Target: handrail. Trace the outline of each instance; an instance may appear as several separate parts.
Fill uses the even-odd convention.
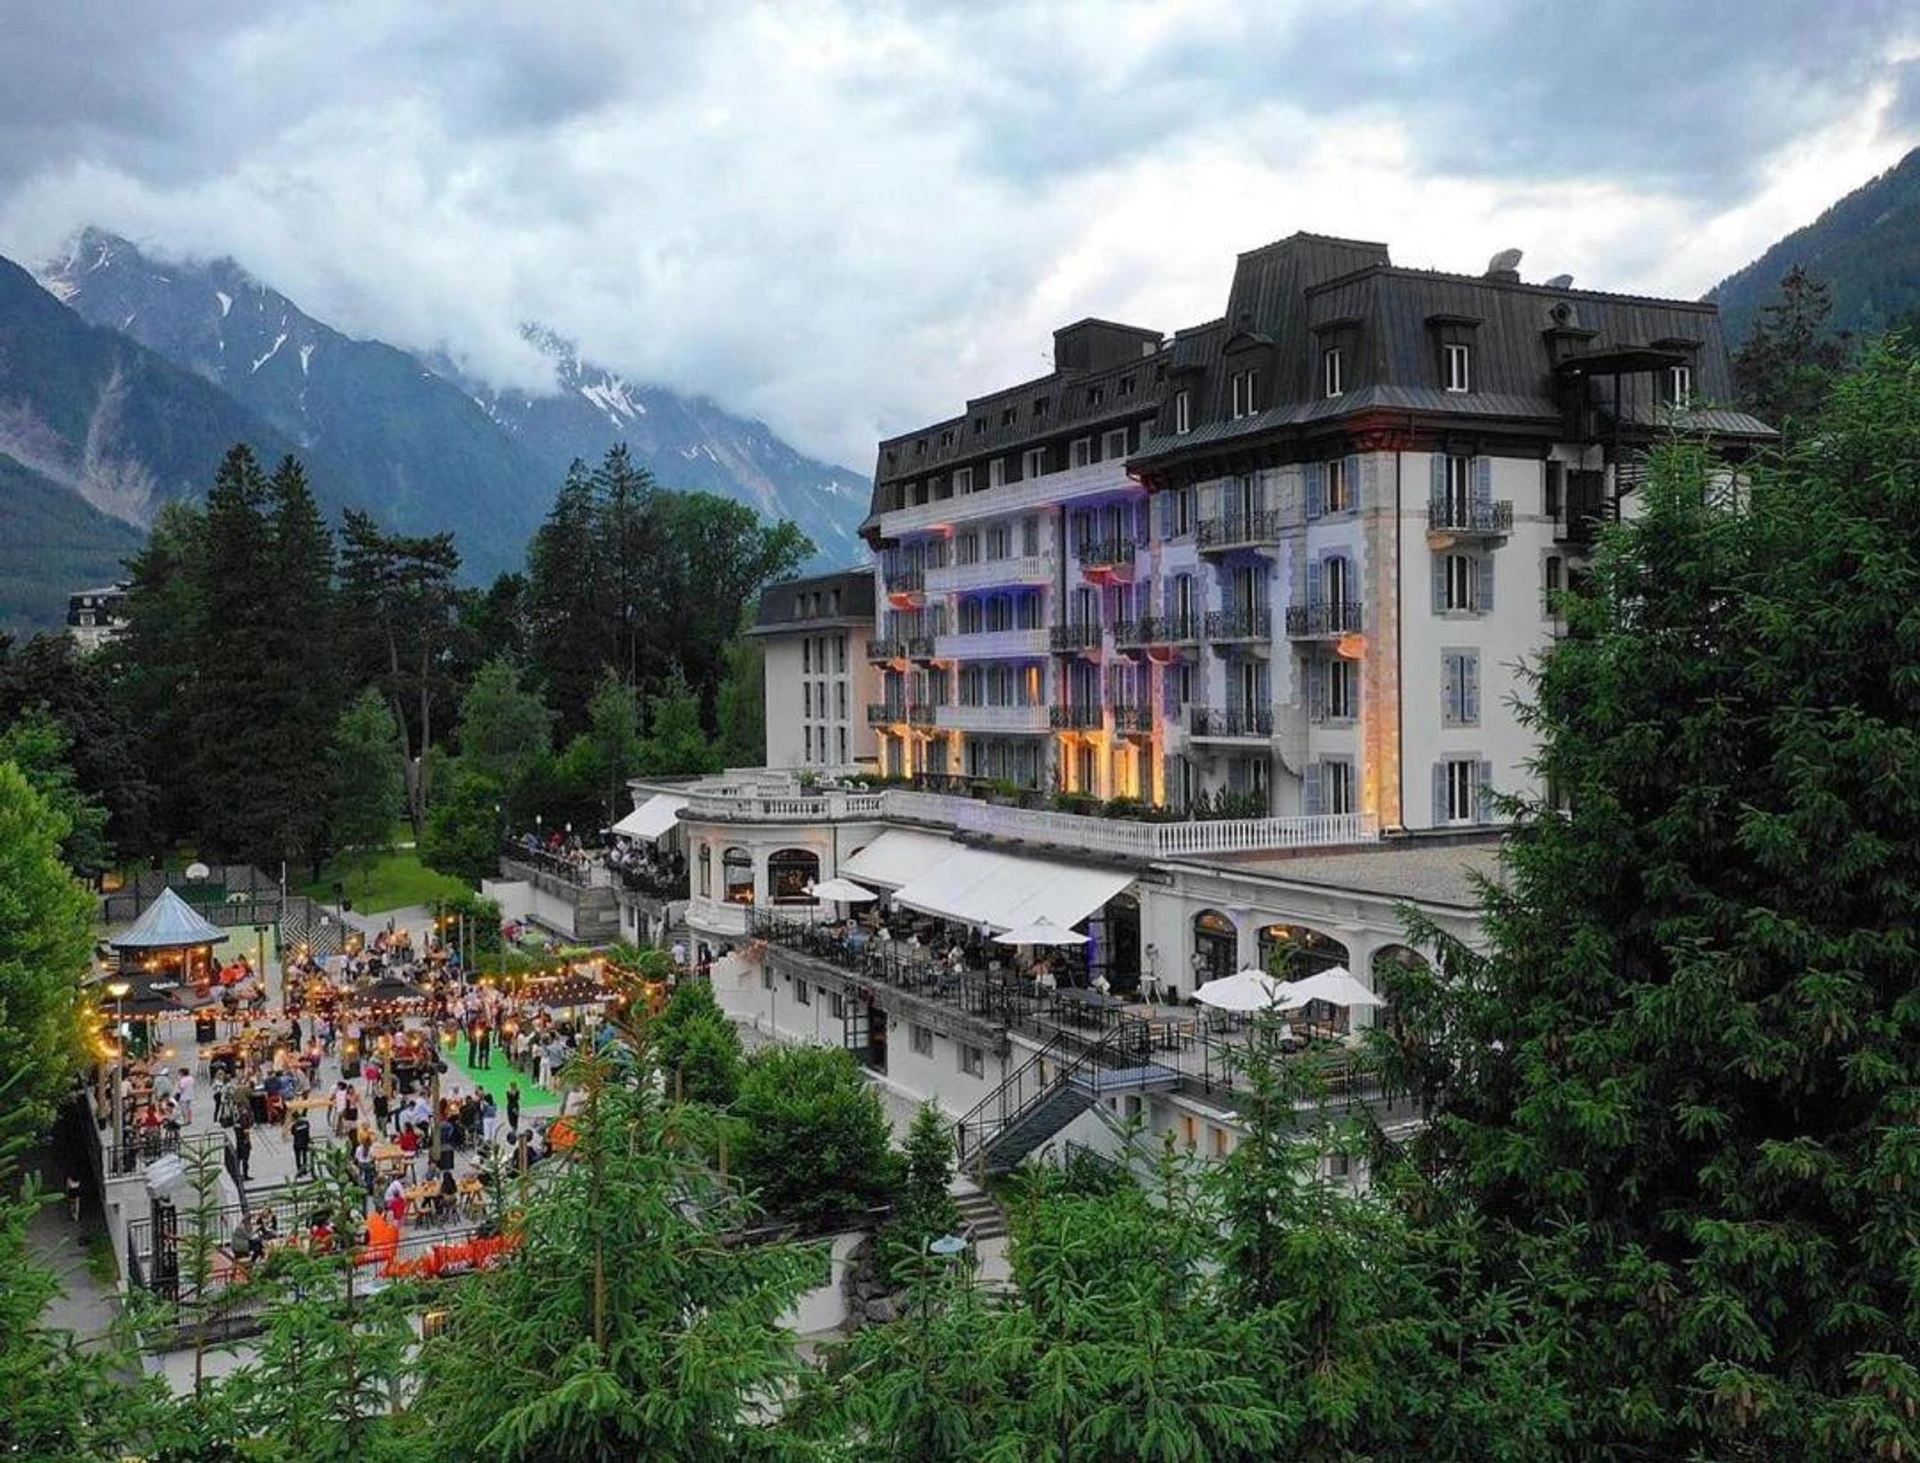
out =
[[[954,1124],[956,1154],[960,1167],[964,1169],[970,1153],[982,1150],[1021,1115],[1029,1111],[1059,1086],[1071,1064],[1064,1065],[1031,1096],[1012,1101],[1012,1094],[1022,1092],[1048,1061],[1059,1063],[1061,1054],[1070,1044],[1065,1032],[1054,1035],[1031,1057]]]

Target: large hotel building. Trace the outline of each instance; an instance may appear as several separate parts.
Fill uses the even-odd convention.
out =
[[[1125,1125],[1211,1155],[1238,1142],[1235,1027],[1192,1003],[1201,985],[1250,966],[1352,976],[1366,991],[1312,1019],[1356,1026],[1379,1019],[1383,976],[1424,961],[1405,930],[1408,910],[1467,945],[1481,945],[1482,879],[1500,878],[1492,790],[1529,790],[1523,667],[1555,637],[1557,593],[1584,573],[1598,524],[1633,510],[1647,447],[1671,429],[1706,436],[1731,464],[1772,432],[1734,410],[1728,358],[1714,307],[1524,282],[1508,254],[1479,277],[1396,268],[1379,245],[1300,234],[1239,257],[1222,318],[1173,333],[1091,319],[1056,332],[1052,373],[969,401],[962,412],[881,443],[866,535],[876,554],[869,596],[837,576],[770,588],[758,632],[768,643],[769,766],[699,780],[638,783],[630,828],[685,855],[684,904],[622,890],[626,928],[685,925],[727,1011],[769,1039],[844,1044],[901,1104],[932,1099],[953,1117],[969,1167],[1005,1168],[1051,1146],[1117,1152]],[[1076,934],[1056,989],[1015,971],[1003,938],[1040,920]],[[1339,1089],[1392,1124],[1411,1116],[1355,1068]],[[838,918],[884,907],[894,941],[836,933]],[[831,878],[868,890],[852,907],[814,895]]]
[[[968,401],[964,412],[880,444],[868,537],[878,553],[879,624],[867,652],[883,670],[881,699],[869,709],[886,774],[994,780],[1047,791],[1266,815],[1359,815],[1380,831],[1471,825],[1489,818],[1486,788],[1523,789],[1530,743],[1514,712],[1521,665],[1555,634],[1554,591],[1578,576],[1596,523],[1630,505],[1636,459],[1654,434],[1670,426],[1708,432],[1730,447],[1772,434],[1747,415],[1703,406],[1732,396],[1727,354],[1714,307],[1522,282],[1509,255],[1478,277],[1394,267],[1383,244],[1299,234],[1239,257],[1222,318],[1175,332],[1088,319],[1055,332],[1052,374]]]

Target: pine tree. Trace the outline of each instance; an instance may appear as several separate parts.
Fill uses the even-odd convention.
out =
[[[392,714],[380,692],[368,687],[337,718],[328,750],[332,834],[341,849],[358,853],[364,876],[376,851],[390,844],[394,821],[404,806],[405,781]]]
[[[1736,388],[1743,403],[1766,421],[1790,432],[1812,419],[1846,363],[1851,346],[1847,338],[1830,336],[1826,327],[1832,312],[1831,288],[1808,273],[1803,266],[1795,265],[1781,281],[1779,298],[1765,306],[1733,361]]]
[[[1423,1202],[1438,1225],[1454,1214],[1473,1234],[1486,1292],[1513,1295],[1502,1330],[1551,1348],[1535,1377],[1565,1401],[1567,1452],[1650,1457],[1910,1457],[1920,1445],[1920,1273],[1911,1262],[1920,1215],[1920,959],[1908,928],[1920,885],[1920,719],[1913,606],[1920,601],[1920,373],[1908,355],[1879,349],[1784,460],[1754,469],[1738,491],[1700,449],[1676,446],[1658,455],[1642,513],[1603,542],[1591,592],[1572,597],[1568,634],[1538,669],[1533,712],[1543,778],[1567,803],[1523,802],[1486,923],[1493,950],[1486,962],[1454,960],[1455,980],[1410,985],[1396,1005],[1409,1038],[1409,1086],[1433,1100],[1433,1121],[1415,1151],[1436,1181]]]

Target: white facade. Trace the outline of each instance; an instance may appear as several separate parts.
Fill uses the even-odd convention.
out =
[[[752,630],[764,652],[766,766],[799,769],[847,768],[873,762],[877,745],[866,708],[875,698],[879,678],[867,651],[873,628],[871,585],[865,570],[772,584],[763,592],[759,618]]]

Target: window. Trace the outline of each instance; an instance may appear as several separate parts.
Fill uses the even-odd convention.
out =
[[[1686,365],[1676,365],[1667,370],[1665,382],[1667,405],[1677,408],[1684,408],[1689,404],[1691,395],[1691,368]]]
[[[1325,813],[1333,815],[1346,815],[1355,812],[1354,767],[1351,761],[1340,759],[1329,759],[1322,762],[1322,783]]]
[[[1022,554],[1029,557],[1038,555],[1040,551],[1041,527],[1039,517],[1029,516],[1022,521]]]
[[[1010,524],[1000,523],[987,527],[985,539],[985,557],[989,560],[1003,560],[1012,556],[1012,533]]]
[[[1102,460],[1111,460],[1123,458],[1127,455],[1127,433],[1124,428],[1105,432],[1102,441]]]
[[[951,429],[946,429],[940,433],[939,444],[942,449],[947,449],[953,447],[955,443],[955,432]]]
[[[1024,453],[1022,473],[1024,479],[1038,478],[1046,473],[1046,453],[1044,448],[1033,448]]]
[[[847,1005],[844,994],[839,991],[829,992],[828,999],[829,1013],[832,1019],[846,1021]]]
[[[1357,663],[1343,658],[1335,658],[1327,663],[1326,716],[1334,720],[1349,720],[1355,717],[1357,706]]]
[[[1323,350],[1321,359],[1323,382],[1323,394],[1328,398],[1338,397],[1344,393],[1343,353],[1339,347],[1330,347]]]
[[[812,726],[808,725],[803,728],[803,760],[809,763],[813,761]]]
[[[1445,499],[1446,523],[1454,525],[1472,524],[1474,459],[1464,455],[1448,455],[1445,460]]]
[[[1236,419],[1252,414],[1258,410],[1257,402],[1259,379],[1259,374],[1255,369],[1232,374],[1230,381],[1231,403],[1231,416]]]
[[[803,664],[803,673],[810,673],[812,669],[812,636],[802,638]]]
[[[994,458],[989,461],[987,485],[990,489],[1004,486],[1007,479],[1005,458]]]
[[[931,1056],[934,1048],[934,1032],[929,1028],[915,1024],[909,1027],[910,1049],[914,1054],[922,1056]]]
[[[1471,727],[1479,724],[1479,656],[1476,650],[1444,650],[1442,654],[1442,725],[1449,727]]]
[[[987,426],[986,418],[982,417],[973,419],[972,424],[972,428],[973,434],[977,436],[984,434]]]
[[[961,1043],[958,1047],[958,1068],[964,1075],[979,1077],[984,1076],[985,1058],[984,1050],[979,1047]]]
[[[836,672],[842,674],[847,671],[848,637],[843,633],[835,637],[835,652]]]
[[[1486,765],[1473,758],[1455,758],[1439,764],[1437,768],[1438,794],[1435,811],[1437,821],[1449,823],[1477,822],[1480,818],[1483,770]]]
[[[796,978],[794,982],[794,996],[797,1004],[804,1006],[811,1006],[811,988],[806,980]]]
[[[1087,388],[1086,400],[1089,407],[1096,407],[1104,403],[1105,397],[1105,385],[1094,385]]]
[[[1089,466],[1093,460],[1093,451],[1092,440],[1089,436],[1073,440],[1071,447],[1071,464],[1075,469]]]
[[[1017,420],[1017,408],[1009,406],[1002,410],[1000,420],[1001,426],[1005,427],[1014,425]]]
[[[1189,391],[1184,388],[1174,393],[1173,404],[1174,430],[1176,434],[1185,434],[1191,431],[1191,400]]]
[[[963,494],[973,492],[973,473],[971,467],[956,469],[953,474],[953,491],[957,494]]]
[[[1443,608],[1450,612],[1470,612],[1476,610],[1478,570],[1475,557],[1465,554],[1450,554],[1445,558],[1445,591]]]
[[[1167,521],[1166,533],[1169,538],[1192,534],[1194,525],[1194,488],[1188,487],[1173,490],[1168,494]]]
[[[1449,343],[1442,346],[1443,383],[1446,391],[1454,393],[1463,393],[1470,390],[1470,347],[1463,343]]]
[[[1131,395],[1135,391],[1136,378],[1132,373],[1120,377],[1117,384],[1117,395],[1122,397]]]
[[[1346,458],[1329,460],[1325,465],[1326,513],[1348,512],[1353,506],[1352,484],[1349,479],[1349,463]]]
[[[761,978],[763,989],[771,992],[774,987],[774,982],[773,970],[771,962],[762,961]]]
[[[813,715],[812,682],[803,682],[803,715],[809,717]]]
[[[844,720],[847,715],[847,686],[845,682],[836,682],[835,687],[835,713],[838,718]]]
[[[841,726],[836,729],[837,756],[836,760],[839,765],[844,766],[848,764],[847,735],[847,730],[845,726]]]
[[[1031,416],[1036,419],[1046,417],[1050,402],[1048,396],[1041,396],[1034,399],[1031,408]]]

